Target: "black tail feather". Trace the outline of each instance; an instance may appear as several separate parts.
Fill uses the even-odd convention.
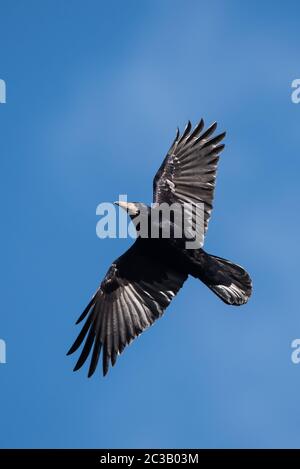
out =
[[[194,266],[192,275],[201,280],[223,301],[227,304],[239,306],[245,304],[251,296],[252,290],[252,282],[248,273],[240,266],[231,262],[231,261],[205,253],[205,251],[200,250],[194,252]],[[198,264],[198,270],[196,267]]]

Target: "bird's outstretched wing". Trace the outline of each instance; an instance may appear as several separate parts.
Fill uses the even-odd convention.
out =
[[[184,204],[203,204],[203,227],[197,238],[201,240],[199,247],[203,245],[206,230],[213,206],[212,204],[213,200],[217,167],[220,152],[224,149],[224,144],[219,144],[225,135],[225,132],[217,136],[213,136],[218,123],[212,124],[208,129],[203,132],[204,126],[202,118],[193,130],[190,120],[181,136],[177,128],[177,131],[175,139],[155,177],[153,183],[153,202],[159,204],[167,202],[169,204],[177,203]],[[197,228],[195,225],[195,213],[191,211],[190,215],[192,222],[193,229],[197,232]]]
[[[85,340],[82,351],[75,366],[74,371],[79,369],[91,354],[88,376],[93,374],[97,366],[101,350],[103,358],[103,374],[106,375],[110,361],[113,366],[117,357],[130,342],[159,318],[183,284],[186,279],[187,275],[174,270],[166,265],[163,260],[149,255],[143,248],[143,243],[137,240],[132,247],[112,264],[99,288],[76,324],[86,318],[84,326],[70,350],[68,354],[75,352]]]

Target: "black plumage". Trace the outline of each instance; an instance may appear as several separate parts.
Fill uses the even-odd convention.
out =
[[[103,375],[107,373],[110,363],[114,365],[118,356],[130,342],[162,315],[189,275],[198,278],[226,303],[232,305],[241,305],[247,302],[251,294],[252,287],[250,277],[243,268],[227,260],[206,253],[202,247],[212,209],[217,167],[219,156],[225,145],[220,143],[226,134],[213,136],[217,123],[213,124],[203,132],[204,124],[202,119],[193,130],[190,121],[181,136],[177,128],[176,137],[153,181],[153,194],[154,204],[152,208],[140,203],[129,203],[119,202],[120,206],[126,209],[134,222],[143,209],[149,219],[161,203],[197,204],[201,202],[204,206],[204,222],[202,231],[198,233],[194,210],[189,213],[192,228],[198,234],[199,244],[198,249],[185,249],[185,239],[175,239],[171,232],[170,238],[144,238],[138,235],[133,245],[111,265],[104,279],[88,305],[78,320],[77,324],[85,319],[84,326],[68,353],[73,353],[84,343],[81,353],[74,369],[78,370],[91,355],[88,377],[95,372],[102,349]]]

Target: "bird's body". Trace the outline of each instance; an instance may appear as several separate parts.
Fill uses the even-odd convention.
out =
[[[137,239],[126,252],[113,262],[101,284],[77,323],[87,318],[79,335],[68,353],[73,353],[86,340],[74,370],[80,369],[91,352],[89,376],[93,374],[97,366],[101,349],[103,354],[103,374],[107,373],[110,361],[114,366],[117,357],[130,342],[160,317],[189,275],[199,279],[226,303],[232,305],[241,305],[247,302],[252,290],[250,277],[243,268],[227,260],[206,253],[202,248],[212,207],[217,165],[219,154],[225,146],[219,144],[225,134],[210,138],[216,127],[215,123],[202,134],[204,124],[202,119],[193,131],[189,122],[181,137],[177,131],[175,140],[154,179],[154,205],[150,207],[140,203],[117,203],[126,210],[137,228]],[[164,203],[178,207],[183,207],[183,213],[189,220],[187,232],[182,229],[183,222],[181,218],[157,217],[157,212]],[[203,223],[199,225],[194,207],[202,205]],[[187,241],[197,241],[196,248],[187,248]],[[146,233],[140,231],[142,220],[147,221]],[[179,224],[181,228],[181,236],[174,232]]]

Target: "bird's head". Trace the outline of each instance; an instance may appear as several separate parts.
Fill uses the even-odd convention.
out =
[[[127,212],[131,219],[137,218],[136,217],[144,214],[148,214],[149,208],[146,204],[135,202],[115,201],[114,204],[119,206]]]

